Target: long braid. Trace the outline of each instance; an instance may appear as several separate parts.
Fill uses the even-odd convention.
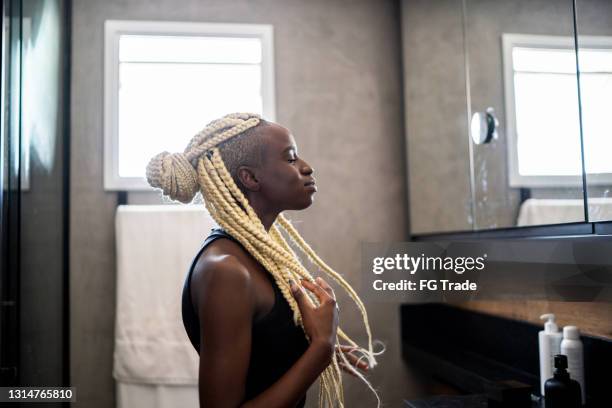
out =
[[[279,282],[279,277],[283,275],[281,270],[275,262],[268,257],[264,256],[266,249],[257,236],[249,231],[251,224],[244,222],[245,215],[232,211],[231,206],[223,198],[219,188],[213,183],[214,175],[214,171],[207,171],[206,166],[199,166],[199,173],[207,195],[211,194],[204,200],[215,204],[217,218],[215,218],[221,227],[235,237],[243,237],[247,236],[251,239],[238,239],[245,247],[272,275],[281,292],[290,305],[296,302],[289,290],[286,281],[288,276],[284,276]],[[300,317],[299,308],[292,308],[294,315],[294,321],[298,321]],[[206,159],[201,159],[205,163]]]
[[[162,152],[153,158],[147,167],[147,180],[153,187],[162,189],[164,194],[184,203],[190,203],[197,192],[201,191],[206,208],[217,224],[238,240],[251,255],[269,272],[292,310],[295,324],[304,329],[298,304],[291,292],[289,281],[303,278],[314,282],[313,277],[304,266],[283,235],[283,230],[292,242],[323,272],[345,289],[358,307],[363,318],[368,338],[368,349],[361,348],[338,326],[336,344],[340,345],[338,337],[349,343],[369,361],[372,368],[376,364],[372,344],[372,337],[365,307],[355,292],[343,277],[323,262],[286,218],[281,213],[267,232],[261,221],[226,167],[219,145],[259,125],[262,120],[258,115],[245,113],[234,113],[211,122],[200,132],[193,137],[183,153]],[[368,380],[349,363],[344,353],[340,351],[334,354],[332,361],[319,377],[319,407],[345,407],[340,362],[366,383],[374,393],[380,407],[380,399]],[[318,305],[318,299],[306,291],[308,301]]]
[[[344,278],[327,265],[312,249],[303,239],[298,232],[288,220],[281,213],[277,219],[277,221],[285,231],[289,234],[291,238],[298,246],[309,258],[314,263],[318,266],[346,290],[358,306],[364,320],[364,324],[368,337],[368,358],[370,367],[374,367],[377,363],[374,356],[372,341],[372,336],[366,309],[364,305],[356,293]]]
[[[232,199],[229,191],[221,181],[217,173],[216,168],[207,167],[206,159],[203,159],[206,169],[218,188],[217,192],[220,192],[225,200],[218,200],[225,209],[233,216],[229,218],[237,221],[242,233],[250,235],[261,251],[268,252],[270,257],[278,263],[295,271],[300,271],[300,265],[291,258],[278,243],[274,242],[270,236],[266,234],[262,224],[259,228],[246,220],[246,216],[244,213],[240,214],[236,204],[232,207],[228,200]],[[288,296],[288,303],[294,297],[287,290]],[[285,281],[287,281],[291,278],[289,275],[284,275]],[[288,282],[281,286],[288,288]],[[213,155],[218,152],[213,151]]]

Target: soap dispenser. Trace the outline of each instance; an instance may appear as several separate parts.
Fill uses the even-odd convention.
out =
[[[562,335],[555,321],[555,315],[551,313],[547,314],[544,314],[539,318],[546,321],[543,328],[545,329],[539,332],[539,349],[540,371],[541,395],[545,396],[545,381],[553,376],[553,372],[554,356],[561,353],[560,346],[562,339]]]
[[[566,370],[568,365],[567,356],[559,354],[554,356],[554,362],[555,368],[554,377],[549,379],[545,383],[545,408],[579,408],[582,406],[581,401],[581,390],[578,382],[570,378],[570,374]]]
[[[583,345],[580,339],[580,332],[576,326],[565,326],[563,330],[563,339],[560,345],[560,353],[568,357],[567,358],[569,375],[580,384],[582,395],[581,393],[581,398],[583,405],[585,402],[585,386],[584,377],[583,354]]]

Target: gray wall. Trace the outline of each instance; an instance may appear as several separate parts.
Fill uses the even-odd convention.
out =
[[[275,29],[277,120],[293,131],[302,155],[314,166],[319,188],[315,204],[304,212],[290,214],[305,237],[330,265],[343,273],[359,292],[360,241],[403,240],[407,233],[405,160],[403,131],[399,7],[395,1],[288,1],[276,0],[254,1],[190,0],[178,3],[171,0],[94,1],[80,0],[73,2],[73,18],[71,220],[72,384],[78,388],[78,406],[90,408],[114,407],[114,382],[111,376],[112,362],[115,294],[114,215],[118,195],[103,190],[102,169],[103,122],[102,113],[103,22],[107,19],[121,19],[265,23],[273,24]],[[402,398],[414,395],[416,389],[409,384],[410,376],[399,357],[399,325],[398,306],[393,304],[369,304],[368,308],[375,336],[387,343],[387,351],[371,378],[388,406],[400,406]],[[367,389],[356,380],[346,378],[347,407],[371,405],[373,400]],[[341,322],[350,334],[361,335],[356,308],[344,307]],[[311,394],[310,406],[314,406],[315,395]]]

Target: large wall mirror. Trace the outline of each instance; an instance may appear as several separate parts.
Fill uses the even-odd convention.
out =
[[[612,3],[602,0],[525,0],[497,1],[477,0],[445,0],[433,2],[403,2],[403,20],[407,140],[411,230],[412,234],[483,230],[612,220],[612,164],[612,128],[609,102],[612,97]]]
[[[584,160],[585,164],[588,216],[589,222],[612,221],[612,3],[608,0],[576,0],[576,11],[578,51],[583,140],[585,156]]]

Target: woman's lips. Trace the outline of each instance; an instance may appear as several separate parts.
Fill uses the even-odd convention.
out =
[[[317,191],[317,189],[316,185],[314,181],[309,182],[305,183],[305,187],[308,189],[315,191]]]

